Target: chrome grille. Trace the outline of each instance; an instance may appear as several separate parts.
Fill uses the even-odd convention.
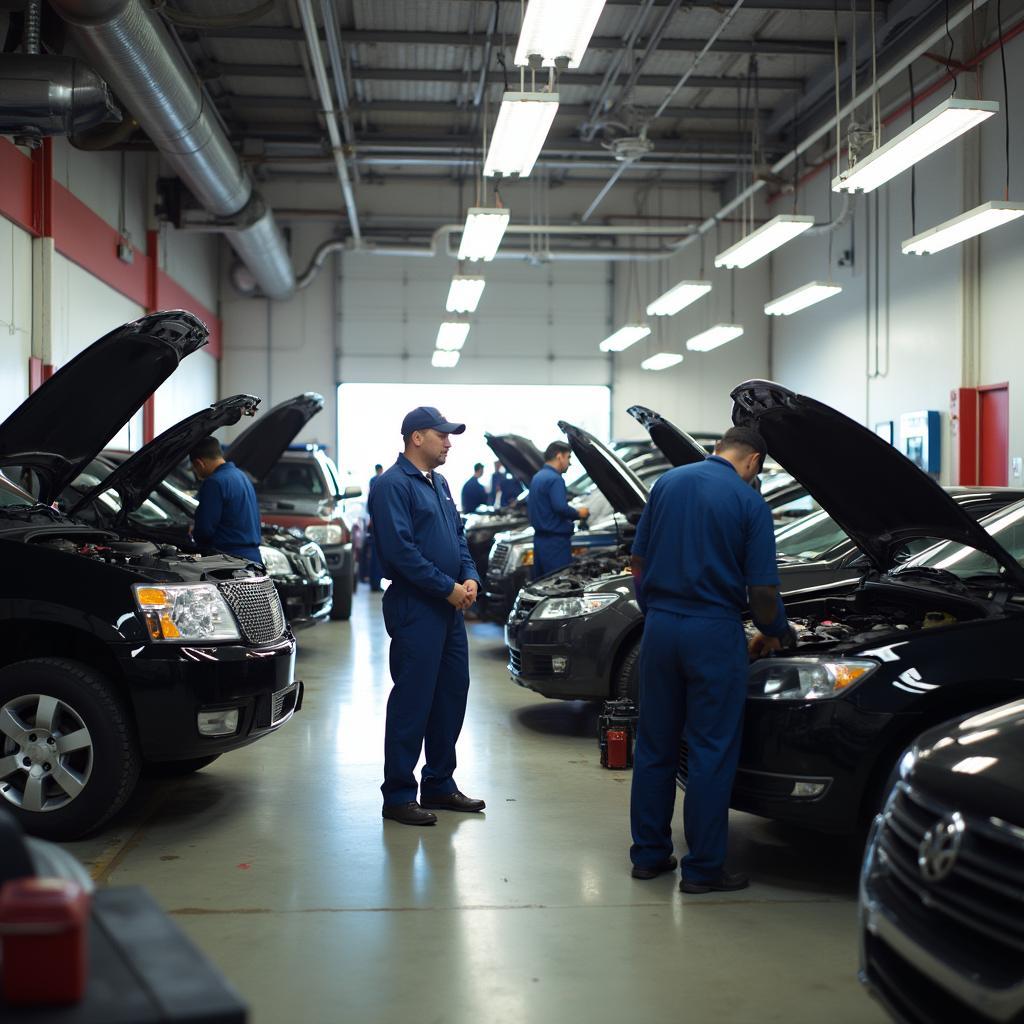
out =
[[[318,544],[312,542],[301,547],[299,554],[308,577],[314,579],[328,572],[326,557]]]
[[[492,548],[489,557],[489,565],[488,567],[490,572],[504,573],[506,571],[511,550],[511,545],[505,542],[496,542]]]
[[[220,583],[221,592],[234,613],[245,641],[255,644],[262,644],[278,639],[285,631],[285,616],[275,586],[268,577],[240,580]]]
[[[509,647],[509,668],[511,672],[517,675],[522,674],[522,660],[520,652]]]
[[[966,817],[962,843],[952,870],[940,881],[926,882],[918,866],[918,852],[927,831],[954,809],[901,782],[885,810],[879,841],[891,888],[925,917],[927,930],[938,935],[958,936],[980,953],[984,946],[986,959],[1004,960],[1024,952],[1024,837],[1020,830],[993,820]]]

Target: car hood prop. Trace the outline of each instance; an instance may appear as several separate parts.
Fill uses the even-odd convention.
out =
[[[323,396],[314,392],[306,392],[278,404],[263,414],[246,428],[231,444],[227,450],[226,457],[248,473],[258,484],[266,477],[277,463],[281,456],[308,422],[323,409],[325,402]]]
[[[656,412],[640,405],[634,405],[626,409],[628,413],[647,430],[656,446],[674,467],[702,462],[707,456],[707,452],[703,446],[687,433]]]
[[[533,477],[544,465],[543,455],[532,441],[520,435],[514,434],[493,435],[485,432],[485,441],[502,464],[519,482],[524,488],[528,488]]]
[[[594,483],[616,511],[627,517],[641,514],[646,505],[649,493],[642,481],[618,456],[586,430],[560,420],[558,426],[566,434],[570,447]]]

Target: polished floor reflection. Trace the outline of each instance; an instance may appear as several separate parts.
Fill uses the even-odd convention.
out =
[[[111,828],[71,847],[103,884],[144,884],[251,1002],[255,1024],[361,1022],[596,1024],[615,1021],[668,1022],[871,1022],[885,1019],[856,983],[856,852],[847,841],[806,835],[738,814],[733,817],[733,866],[750,872],[755,882],[745,893],[683,898],[671,877],[640,883],[629,878],[628,775],[599,768],[594,707],[546,701],[508,682],[500,629],[471,624],[473,684],[457,779],[464,792],[487,799],[486,814],[465,817],[439,811],[440,825],[422,830],[381,821],[379,788],[387,675],[387,638],[380,619],[379,594],[358,593],[352,623],[325,625],[302,635],[299,673],[307,685],[305,709],[275,736],[223,758],[186,781],[147,783]]]

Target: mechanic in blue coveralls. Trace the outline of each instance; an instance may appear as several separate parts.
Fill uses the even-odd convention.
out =
[[[475,812],[484,810],[485,802],[462,794],[455,783],[456,745],[464,720],[469,686],[468,645],[463,613],[476,601],[480,581],[463,532],[463,525],[446,480],[436,471],[447,460],[451,434],[463,434],[466,425],[447,421],[435,407],[417,407],[404,418],[401,429],[405,447],[394,465],[380,476],[369,499],[375,542],[385,577],[392,581],[383,598],[384,623],[391,639],[390,664],[393,686],[387,706],[382,817],[408,825],[434,825],[437,819],[432,810]],[[418,788],[414,770],[424,747],[426,761]]]
[[[196,442],[189,454],[193,473],[200,482],[192,536],[199,547],[262,563],[260,548],[262,533],[257,495],[249,477],[233,463],[224,459],[221,443],[217,438],[210,436]]]
[[[545,464],[534,476],[530,484],[527,504],[530,523],[534,530],[534,558],[533,577],[538,578],[564,567],[572,562],[571,541],[575,522],[587,518],[589,511],[586,507],[576,508],[569,505],[563,477],[571,463],[571,447],[563,442],[555,441],[548,445],[544,454]]]
[[[640,713],[632,783],[631,808],[633,878],[650,879],[675,870],[671,830],[680,742],[684,736],[688,747],[688,774],[683,811],[687,855],[682,858],[680,890],[693,894],[744,889],[750,882],[745,875],[725,870],[729,802],[739,755],[749,658],[793,644],[793,637],[780,596],[773,522],[768,506],[752,486],[767,451],[760,433],[738,426],[725,433],[714,454],[702,462],[670,470],[653,487],[632,546],[632,565],[638,600],[646,615],[640,657]],[[747,643],[742,619],[748,605],[760,633]]]

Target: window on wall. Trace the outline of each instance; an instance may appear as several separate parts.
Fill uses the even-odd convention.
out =
[[[488,486],[495,458],[485,441],[484,434],[517,433],[531,439],[541,451],[552,441],[566,439],[557,424],[561,419],[588,430],[601,440],[608,440],[610,420],[610,389],[604,386],[574,385],[545,385],[539,386],[371,384],[347,383],[338,387],[338,463],[344,476],[365,490],[375,464],[391,465],[402,447],[399,427],[406,413],[419,405],[436,406],[448,419],[468,425],[465,434],[452,438],[453,443],[444,472],[456,496],[463,483],[472,475],[475,462],[485,464],[484,484]]]

